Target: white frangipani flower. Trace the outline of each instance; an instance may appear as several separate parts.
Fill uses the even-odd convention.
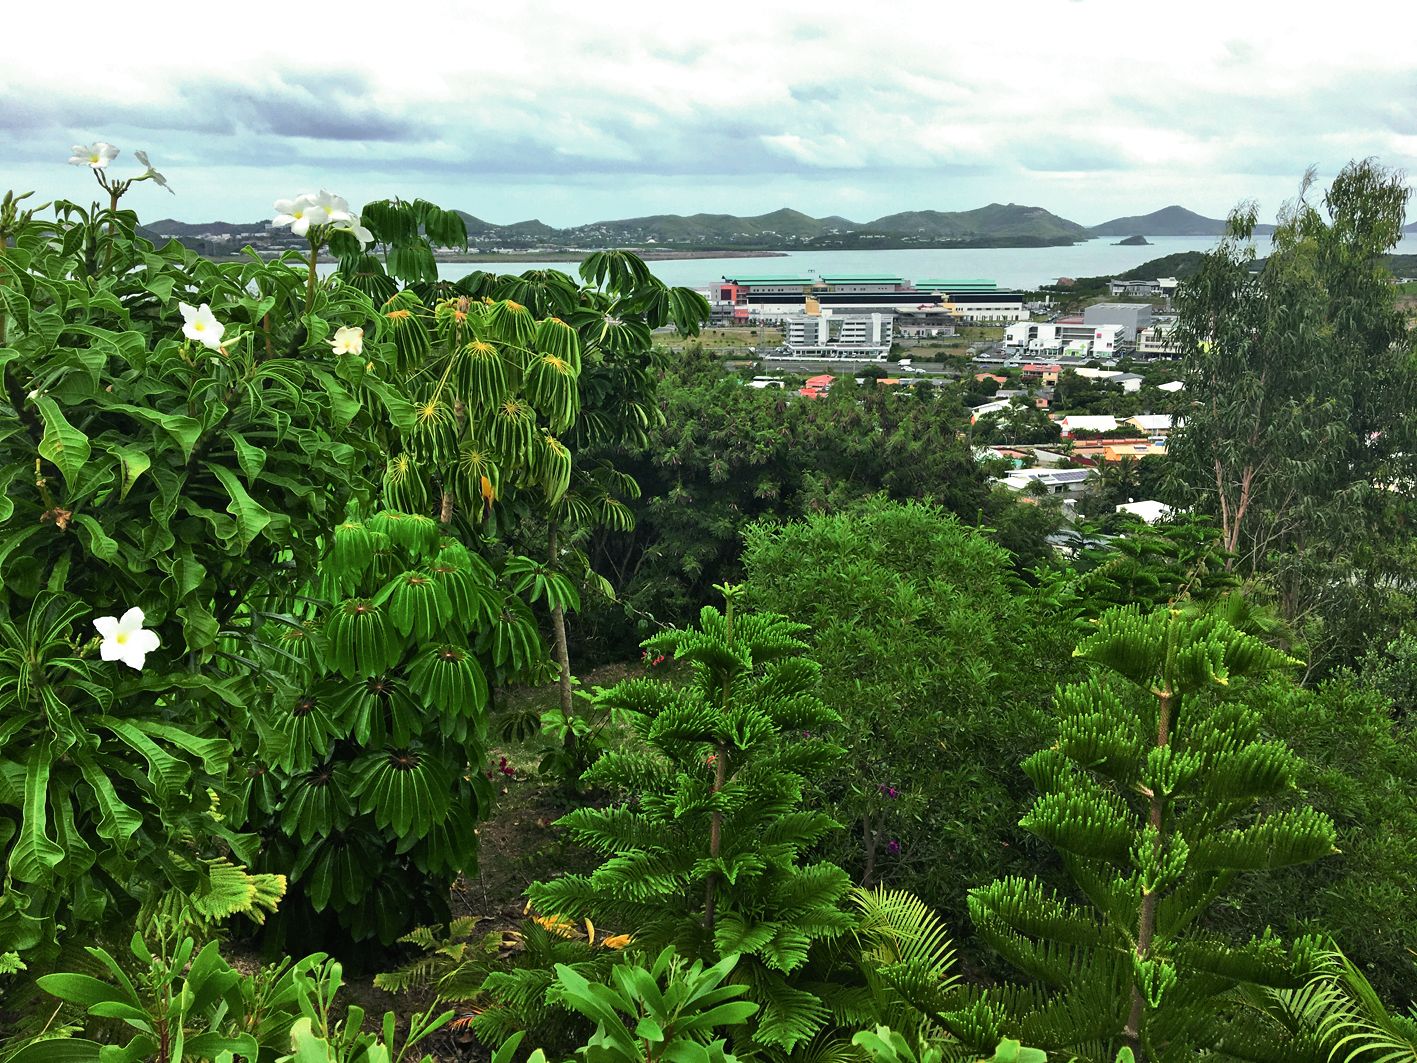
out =
[[[327,341],[332,347],[332,351],[336,355],[350,354],[357,356],[362,353],[363,341],[363,328],[343,326],[336,331],[335,336]]]
[[[348,223],[352,218],[348,202],[343,198],[323,189],[314,197],[311,207],[316,216],[314,224],[339,224]]]
[[[119,153],[119,149],[106,142],[99,141],[90,146],[77,145],[71,146],[71,153],[70,164],[81,166],[86,165],[96,170],[104,169]]]
[[[296,236],[305,235],[312,224],[322,224],[324,220],[324,212],[315,210],[316,195],[305,193],[291,199],[283,199],[275,201],[274,206],[278,213],[271,223],[275,227],[289,227]]]
[[[208,304],[204,303],[197,308],[183,302],[178,305],[184,319],[183,333],[187,338],[201,343],[208,348],[214,350],[220,349],[224,327],[215,317]]]
[[[362,224],[360,217],[356,214],[352,214],[348,221],[335,226],[338,230],[350,232],[359,242],[362,248],[366,248],[375,242],[372,232]]]
[[[175,194],[168,184],[165,176],[153,168],[145,151],[137,150],[133,153],[140,164],[145,167],[145,172],[139,179],[148,179],[169,192],[171,194]]]
[[[119,618],[109,616],[96,618],[93,623],[102,638],[100,654],[103,661],[120,661],[137,671],[143,668],[146,655],[158,648],[160,641],[156,633],[143,627],[145,617],[142,608],[134,607],[129,609]]]

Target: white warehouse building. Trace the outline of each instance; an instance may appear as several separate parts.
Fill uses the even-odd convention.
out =
[[[1125,330],[1123,325],[1091,324],[1064,321],[1056,323],[1039,323],[1019,322],[1005,327],[1004,347],[1009,353],[1024,354],[1032,358],[1054,358],[1060,356],[1072,358],[1109,357],[1115,355],[1123,344]]]

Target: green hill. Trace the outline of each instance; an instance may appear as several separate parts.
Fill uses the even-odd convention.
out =
[[[869,230],[951,239],[978,237],[1015,238],[1019,237],[1088,239],[1090,234],[1083,226],[1060,217],[1042,208],[1020,205],[995,203],[974,210],[955,212],[923,211],[897,213],[876,219],[865,226]]]
[[[1145,215],[1116,218],[1092,227],[1088,230],[1092,235],[1121,237],[1136,234],[1148,236],[1186,236],[1219,237],[1226,232],[1226,220],[1209,218],[1177,205],[1172,205]],[[1256,234],[1273,233],[1273,224],[1256,225]]]

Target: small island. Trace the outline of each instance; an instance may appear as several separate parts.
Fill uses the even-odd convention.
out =
[[[1150,242],[1142,235],[1131,235],[1117,242],[1114,246],[1150,246]]]

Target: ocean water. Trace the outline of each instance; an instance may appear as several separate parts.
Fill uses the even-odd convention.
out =
[[[929,279],[990,279],[1007,288],[1032,289],[1064,277],[1112,276],[1151,260],[1182,251],[1204,251],[1213,248],[1218,240],[1210,237],[1149,237],[1150,246],[1117,246],[1111,237],[1064,247],[1022,248],[865,250],[843,251],[790,252],[780,256],[756,258],[709,258],[649,261],[651,272],[668,285],[704,288],[721,280],[725,275],[810,274],[890,274],[914,281]],[[521,272],[525,269],[553,269],[576,275],[577,262],[542,262],[532,263],[484,262],[480,263],[440,263],[440,274],[446,279],[456,279],[472,271]],[[1405,236],[1396,253],[1417,254],[1417,233]],[[1267,253],[1268,238],[1260,237],[1257,250],[1261,256]]]

